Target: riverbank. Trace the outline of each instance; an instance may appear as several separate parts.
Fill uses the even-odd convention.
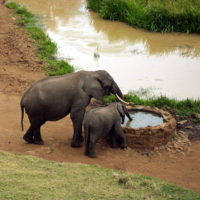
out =
[[[89,0],[89,7],[100,15],[104,19],[116,20],[121,21],[127,23],[135,28],[142,28],[155,32],[177,32],[196,33],[200,33],[200,2],[197,0],[189,1],[191,0],[179,0],[175,1],[171,0],[167,1],[159,0],[123,0]]]
[[[58,60],[55,55],[57,51],[57,45],[56,43],[51,41],[50,37],[46,34],[45,33],[42,28],[40,28],[38,24],[39,20],[39,17],[33,14],[29,11],[28,11],[26,7],[15,2],[9,2],[5,4],[7,8],[13,9],[14,11],[13,12],[16,16],[16,24],[19,26],[23,27],[25,31],[26,31],[30,34],[30,38],[34,39],[37,50],[36,56],[40,58],[41,60],[45,62],[45,63],[42,67],[45,71],[47,76],[52,76],[61,75],[73,72],[74,70],[73,66],[71,66],[64,60]]]

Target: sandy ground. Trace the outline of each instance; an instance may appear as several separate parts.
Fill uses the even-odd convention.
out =
[[[35,42],[29,38],[23,29],[15,25],[16,21],[16,17],[11,14],[11,10],[0,4],[0,91],[0,149],[5,151],[18,152],[21,154],[31,154],[49,160],[61,162],[77,162],[92,165],[96,165],[112,169],[135,173],[143,174],[159,178],[169,182],[174,183],[193,190],[200,194],[200,140],[192,140],[192,146],[189,150],[185,152],[185,156],[177,153],[171,156],[171,153],[164,150],[159,155],[154,152],[150,157],[142,154],[144,150],[140,150],[140,154],[136,154],[136,149],[113,149],[108,146],[102,145],[97,146],[97,152],[98,158],[92,159],[84,155],[84,143],[82,148],[72,148],[70,145],[73,132],[72,123],[69,116],[56,122],[48,122],[42,126],[42,136],[45,144],[42,146],[31,144],[27,144],[22,138],[26,131],[21,131],[21,116],[20,101],[23,94],[29,86],[37,80],[45,77],[45,73],[40,68],[43,64],[40,60],[34,57],[36,50],[33,44]],[[24,124],[24,129],[27,130],[29,126],[27,115],[25,115]],[[0,3],[4,1],[0,0]]]

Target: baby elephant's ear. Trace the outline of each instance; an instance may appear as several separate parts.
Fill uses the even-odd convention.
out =
[[[122,118],[122,124],[124,124],[124,122],[125,114],[123,106],[126,106],[120,103],[117,103],[117,108],[119,113]]]

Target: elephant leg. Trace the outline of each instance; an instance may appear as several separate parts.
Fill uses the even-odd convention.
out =
[[[44,143],[44,141],[42,139],[40,130],[41,126],[45,123],[45,121],[42,116],[34,116],[34,118],[30,118],[32,117],[28,118],[30,119],[31,126],[33,130],[34,136],[33,142],[34,144],[43,145]]]
[[[96,131],[95,134],[89,133],[91,134],[90,137],[89,146],[88,144],[89,148],[89,152],[88,156],[92,158],[97,158],[97,155],[95,151],[96,144],[100,137],[98,136],[102,135]]]
[[[44,143],[44,141],[43,141],[41,136],[40,127],[38,127],[34,129],[34,142],[33,140],[34,144],[43,145]]]
[[[77,111],[76,109],[72,109],[71,112],[71,118],[73,123],[74,133],[73,138],[71,144],[72,147],[82,147],[83,136],[82,135],[82,124],[85,112],[85,108],[84,110]]]
[[[117,148],[118,146],[116,140],[116,135],[114,131],[113,132],[113,128],[109,133],[109,135],[111,142],[110,144],[111,148]]]
[[[34,133],[32,126],[30,126],[26,133],[27,134],[24,134],[23,138],[26,142],[30,143],[33,143],[33,139]]]
[[[127,145],[126,141],[126,137],[123,131],[122,130],[121,126],[116,126],[115,129],[116,136],[117,134],[120,138],[120,146],[121,148],[125,148],[129,146]]]

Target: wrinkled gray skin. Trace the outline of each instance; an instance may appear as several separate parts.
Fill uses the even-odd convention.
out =
[[[23,131],[23,123],[24,107],[28,117],[31,125],[30,126],[23,138],[26,142],[31,143],[39,144],[40,145],[44,144],[41,135],[40,131],[40,127],[47,121],[56,121],[61,119],[71,113],[71,119],[73,123],[74,133],[71,145],[73,147],[81,147],[83,139],[82,132],[82,124],[85,112],[85,108],[89,103],[91,98],[93,97],[99,101],[103,102],[103,96],[110,93],[117,94],[123,99],[122,93],[118,86],[111,76],[104,70],[97,71],[81,71],[64,75],[52,77],[45,78],[40,80],[36,82],[26,91],[21,100],[22,119],[21,122]]]
[[[112,103],[105,107],[102,107],[96,108],[88,112],[87,113],[84,119],[84,124],[85,146],[85,154],[89,156],[89,157],[96,158],[97,156],[95,152],[95,147],[97,142],[100,138],[105,136],[109,134],[111,141],[111,147],[113,148],[117,148],[118,146],[116,142],[116,135],[118,135],[120,139],[121,145],[120,143],[120,147],[124,148],[127,147],[126,138],[124,132],[122,131],[121,124],[121,120],[123,125],[124,121],[125,115],[131,120],[132,120],[127,110],[125,105],[119,102],[114,102],[116,103]]]

